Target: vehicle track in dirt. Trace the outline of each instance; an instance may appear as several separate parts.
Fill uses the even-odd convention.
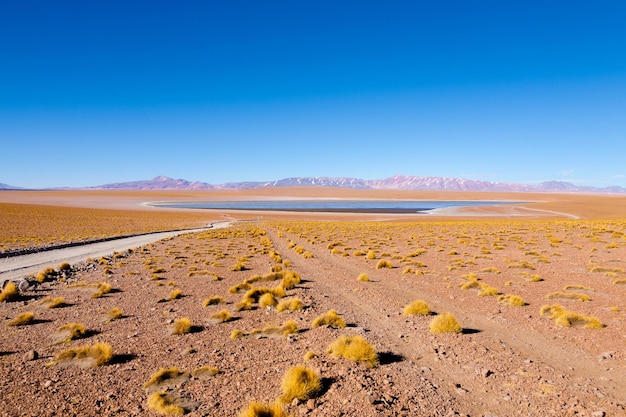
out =
[[[375,270],[373,264],[366,268],[349,259],[332,254],[321,245],[311,245],[292,234],[282,231],[288,239],[305,247],[315,256],[309,259],[298,259],[293,262],[302,274],[312,280],[322,293],[333,300],[338,311],[354,318],[355,325],[367,329],[367,336],[376,343],[379,350],[391,352],[404,358],[401,375],[409,381],[427,379],[445,403],[453,403],[452,409],[466,415],[518,415],[525,410],[541,415],[547,410],[557,414],[564,405],[576,405],[581,398],[593,399],[592,403],[597,409],[624,412],[621,408],[626,401],[626,386],[623,378],[616,378],[614,373],[598,365],[596,358],[581,348],[548,338],[526,325],[522,326],[504,320],[496,315],[489,316],[473,311],[449,290],[445,295],[442,282],[425,285],[403,275],[399,271]],[[464,327],[464,333],[460,335],[432,335],[427,328],[430,317],[405,317],[401,314],[403,306],[416,299],[426,299],[436,312],[452,311]],[[276,231],[268,228],[268,232],[276,248],[284,254],[291,251],[285,238],[280,238]],[[356,277],[365,271],[372,281],[358,284]],[[334,271],[332,276],[318,272],[322,270]]]

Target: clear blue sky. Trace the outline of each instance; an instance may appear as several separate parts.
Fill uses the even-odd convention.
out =
[[[218,184],[226,182],[272,180],[296,176],[320,176],[380,179],[396,174],[457,177],[503,182],[534,183],[553,179],[594,186],[626,185],[626,2],[622,1],[324,1],[257,1],[88,1],[10,0],[0,4],[0,182],[23,187],[87,186],[151,178],[160,175]]]

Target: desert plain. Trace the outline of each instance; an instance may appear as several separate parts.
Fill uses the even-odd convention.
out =
[[[626,197],[618,195],[376,191],[312,188],[233,191],[0,191],[0,251],[13,255],[64,244],[157,231],[191,229],[228,221],[228,226],[187,233],[64,266],[62,260],[28,279],[43,281],[36,289],[28,289],[0,303],[1,416],[152,416],[183,413],[193,416],[273,415],[250,411],[250,404],[276,404],[274,415],[314,416],[626,416]],[[322,198],[516,201],[508,205],[437,210],[429,214],[304,213],[166,209],[147,206],[142,202],[251,199]],[[312,371],[320,383],[299,398],[288,395],[283,379],[289,370],[300,365]],[[365,356],[338,355],[335,340],[363,340],[373,349]],[[416,300],[429,307],[425,314],[405,314],[405,307]],[[459,327],[436,327],[433,321],[450,313]],[[333,309],[342,321],[318,325],[316,319]],[[104,347],[98,360],[81,354],[81,347]],[[32,313],[30,320],[16,321],[23,313]]]

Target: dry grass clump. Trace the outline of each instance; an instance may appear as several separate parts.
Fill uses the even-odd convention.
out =
[[[308,362],[318,356],[317,355],[314,351],[307,351],[304,355],[303,357],[304,361]]]
[[[85,368],[102,366],[108,363],[113,357],[112,347],[108,344],[103,342],[100,342],[93,345],[87,345],[75,348],[66,349],[56,355],[54,361],[55,362],[61,365],[74,365]]]
[[[271,293],[265,293],[259,297],[259,299],[258,303],[260,308],[274,307],[279,303]]]
[[[484,283],[480,283],[480,289],[481,289],[478,294],[480,296],[495,296],[499,294],[499,292],[496,288]]]
[[[382,259],[378,261],[376,265],[376,269],[380,269],[385,268],[392,269],[393,267],[393,265],[391,261],[384,259]]]
[[[0,293],[0,302],[11,301],[17,298],[18,298],[19,294],[18,289],[14,282],[12,281],[7,281],[4,286],[4,287]]]
[[[317,373],[303,365],[298,365],[287,370],[283,377],[281,384],[281,390],[283,394],[279,399],[283,402],[288,403],[296,399],[304,401],[314,397],[321,391],[321,379]]]
[[[365,273],[361,273],[357,278],[358,281],[367,282],[369,282],[370,281],[369,276]]]
[[[95,286],[97,290],[94,294],[92,294],[91,298],[99,298],[103,296],[103,295],[111,292],[112,288],[110,284],[106,282],[100,282],[102,283],[95,284]]]
[[[358,335],[352,336],[346,336],[344,335],[335,340],[327,349],[327,353],[332,356],[345,358],[364,363],[369,367],[375,367],[379,362],[378,355],[372,346],[362,337]]]
[[[273,324],[268,324],[262,329],[253,329],[249,331],[243,331],[238,329],[234,329],[231,333],[230,338],[235,339],[252,336],[258,338],[268,337],[285,336],[292,334],[298,333],[297,323],[293,321],[289,320],[285,322],[280,326],[277,326]]]
[[[312,327],[326,326],[337,329],[346,327],[346,323],[344,319],[338,314],[336,310],[332,309],[327,312],[320,315],[314,319],[312,323]]]
[[[182,296],[182,292],[180,289],[176,288],[177,289],[172,290],[169,295],[167,299],[169,301],[170,301],[181,298]]]
[[[442,333],[462,333],[462,328],[456,319],[453,314],[448,312],[449,313],[443,313],[436,316],[432,319],[429,325],[430,332],[435,334]]]
[[[173,335],[181,335],[185,334],[190,333],[193,327],[192,322],[188,318],[184,317],[179,319],[175,319],[170,329],[170,333]]]
[[[107,314],[108,320],[109,322],[123,317],[123,313],[121,309],[117,307],[113,307]]]
[[[505,294],[498,296],[498,302],[511,306],[525,306],[526,304],[520,296],[508,294]]]
[[[562,299],[573,300],[581,302],[585,302],[590,301],[590,297],[584,293],[566,292],[562,292],[558,291],[556,292],[552,292],[543,297],[546,299]]]
[[[192,377],[197,379],[206,380],[210,379],[219,374],[219,369],[215,367],[202,366],[195,369],[191,372]]]
[[[163,392],[153,392],[148,398],[147,403],[149,408],[163,415],[183,415],[191,410],[185,408],[182,404],[182,398]]]
[[[48,309],[56,308],[60,308],[66,306],[66,305],[65,301],[63,297],[45,297],[41,302],[42,305],[46,305]]]
[[[305,307],[304,306],[302,302],[299,298],[294,298],[290,300],[282,300],[276,307],[277,312],[282,312],[287,310],[291,311],[295,311],[300,310]]]
[[[86,333],[86,329],[81,323],[77,323],[69,323],[61,326],[57,329],[58,343],[66,343],[72,340],[77,339],[83,337]]]
[[[23,312],[7,323],[8,326],[20,326],[27,325],[31,324],[34,320],[34,313],[30,312]]]
[[[404,316],[421,315],[425,316],[432,314],[431,310],[429,306],[425,301],[421,300],[416,300],[405,306],[403,313]]]
[[[216,305],[226,303],[225,299],[223,297],[219,296],[212,296],[202,301],[204,302],[202,304],[204,308],[210,305]]]
[[[567,310],[557,304],[552,305],[545,305],[541,307],[540,312],[541,316],[547,316],[551,319],[554,319],[556,324],[565,327],[580,327],[596,329],[601,328],[605,326],[595,317],[582,315]]]
[[[190,374],[182,371],[175,367],[168,368],[163,368],[154,373],[149,380],[142,386],[149,392],[165,390],[181,385],[189,379]]]
[[[216,313],[211,316],[211,321],[215,323],[223,323],[232,320],[232,316],[228,310],[224,309]]]
[[[282,405],[278,403],[268,404],[257,402],[252,402],[240,412],[239,417],[290,417],[284,410]]]

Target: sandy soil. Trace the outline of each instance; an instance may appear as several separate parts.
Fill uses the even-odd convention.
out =
[[[205,365],[220,370],[214,377],[200,375],[159,387],[188,407],[190,416],[236,416],[251,401],[272,402],[281,395],[281,376],[292,366],[304,363],[322,376],[322,390],[313,400],[288,402],[283,408],[293,416],[517,416],[617,416],[626,414],[626,362],[625,285],[615,284],[624,278],[624,222],[618,220],[621,196],[538,196],[543,202],[499,212],[495,221],[483,210],[472,210],[452,219],[442,213],[414,223],[385,216],[386,222],[306,222],[307,214],[262,213],[227,229],[178,236],[75,266],[66,282],[55,279],[15,301],[0,304],[0,319],[7,322],[26,310],[34,312],[36,321],[26,326],[4,327],[0,341],[0,378],[8,383],[0,393],[0,416],[159,415],[148,408],[145,384],[158,369],[176,367],[189,373]],[[280,253],[283,267],[297,272],[304,281],[286,293],[285,299],[301,298],[305,309],[279,313],[273,308],[236,311],[244,293],[231,293],[228,289],[255,275],[268,274],[277,261],[270,250]],[[95,369],[54,362],[55,356],[64,349],[97,342],[109,342],[115,355],[110,363]],[[327,347],[340,335],[361,335],[375,348],[381,363],[374,367],[326,354]],[[556,303],[581,315],[598,317],[604,328],[561,327],[539,312],[542,306]],[[478,296],[478,289],[460,289],[471,273],[502,294],[518,294],[527,304],[519,308],[500,303],[497,296]],[[300,332],[287,336],[269,335],[231,339],[232,330],[248,331],[295,320]],[[428,323],[442,312],[452,312],[464,328],[462,333],[431,334]],[[333,308],[349,323],[346,328],[311,327],[313,318]],[[81,322],[89,331],[80,339],[58,344],[58,327],[71,322]],[[425,300],[434,312],[431,316],[403,316],[403,306],[416,299]],[[167,332],[174,319],[188,317],[195,326],[193,333],[172,336]],[[591,300],[545,299],[546,295],[555,292],[587,294]],[[114,290],[100,298],[92,298],[95,283],[109,282]],[[48,309],[41,302],[47,297],[64,297],[65,307]],[[210,316],[226,308],[235,319],[217,324]],[[313,218],[327,220],[358,220],[358,216],[314,214]],[[203,300],[217,294],[227,303],[202,307]],[[123,310],[123,317],[107,321],[107,313],[115,306]],[[182,297],[165,302],[173,289],[181,289]],[[48,204],[78,204],[51,196]],[[380,259],[390,260],[394,268],[376,268]],[[375,251],[375,260],[355,253],[368,249]],[[123,198],[124,209],[144,198]],[[246,270],[230,270],[240,260],[245,260]],[[250,217],[250,213],[222,213],[228,217]],[[359,273],[368,273],[370,282],[356,281]],[[314,352],[318,355],[306,362],[305,353]],[[282,217],[282,222],[266,222],[272,217]],[[279,282],[259,283],[272,288]],[[380,219],[367,215],[359,220]],[[99,204],[99,197],[87,204]],[[546,210],[536,219],[537,210]]]

